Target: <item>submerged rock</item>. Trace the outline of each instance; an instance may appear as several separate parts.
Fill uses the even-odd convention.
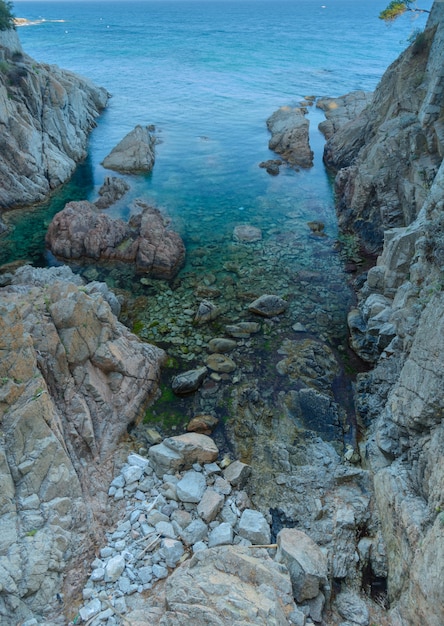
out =
[[[225,327],[226,333],[233,337],[241,339],[244,338],[248,338],[251,334],[255,334],[259,332],[261,328],[260,323],[256,322],[240,322],[236,324],[230,324]]]
[[[133,173],[134,172],[150,172],[154,166],[155,156],[154,152],[155,140],[154,136],[150,132],[150,127],[144,127],[138,125],[123,138],[104,160],[102,164],[105,168],[121,172]]]
[[[280,172],[280,166],[282,165],[282,161],[278,159],[272,159],[259,163],[259,167],[266,169],[267,173],[273,176],[277,176]]]
[[[218,317],[220,313],[220,309],[209,300],[203,300],[199,305],[194,318],[194,322],[197,324],[203,324],[212,321]]]
[[[266,317],[273,317],[284,313],[288,306],[288,303],[283,299],[276,295],[264,294],[251,303],[248,307],[248,310],[261,316]]]
[[[209,354],[205,359],[205,363],[209,369],[215,372],[222,373],[230,373],[237,369],[236,363],[229,357],[225,355],[217,353]]]
[[[233,240],[246,243],[259,241],[262,239],[262,230],[254,226],[247,224],[236,226],[233,232]]]
[[[210,340],[208,346],[209,352],[222,353],[229,352],[236,348],[237,344],[235,341],[227,338],[214,338]]]

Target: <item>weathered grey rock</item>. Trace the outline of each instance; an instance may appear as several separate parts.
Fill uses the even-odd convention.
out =
[[[264,317],[273,317],[284,313],[288,306],[288,303],[277,295],[264,294],[254,301],[248,306],[248,310]]]
[[[234,340],[226,338],[214,338],[209,341],[208,347],[209,351],[213,353],[222,353],[229,352],[236,348],[237,344]]]
[[[179,271],[185,260],[185,248],[181,238],[177,233],[169,229],[167,221],[160,211],[139,200],[137,202],[140,212],[132,216],[128,224],[120,219],[113,219],[100,211],[89,201],[69,202],[64,209],[55,215],[50,224],[46,236],[46,244],[55,256],[66,261],[88,262],[92,260],[105,261],[117,261],[133,264],[136,270],[157,278],[170,279]]]
[[[218,353],[214,353],[205,357],[205,363],[207,367],[211,370],[215,372],[222,373],[230,373],[236,370],[237,366],[235,362],[229,357],[223,354]]]
[[[223,547],[196,552],[191,560],[181,565],[167,581],[165,592],[165,609],[159,623],[163,626],[189,626],[191,620],[197,624],[244,626],[251,624],[258,626],[286,626],[289,622],[290,614],[296,609],[291,592],[291,585],[287,574],[263,552],[255,558],[251,556],[251,551],[244,551],[240,548]]]
[[[238,322],[240,323],[227,325],[225,328],[226,332],[231,336],[237,338],[248,338],[252,334],[258,333],[261,329],[261,325],[257,322]]]
[[[435,3],[428,25],[429,29],[422,41],[422,50],[419,54],[415,42],[388,68],[375,91],[371,105],[363,110],[360,115],[335,132],[326,145],[323,160],[337,172],[335,183],[339,224],[346,231],[354,231],[369,251],[381,252],[384,230],[409,225],[415,220],[428,193],[442,159],[440,142],[434,142],[437,136],[436,128],[441,128],[439,108],[435,103],[441,100],[443,93],[441,83],[436,84],[436,77],[440,75],[439,65],[441,61],[442,29],[439,3]]]
[[[309,599],[315,598],[322,589],[328,583],[328,574],[327,561],[325,556],[317,545],[304,533],[295,529],[287,529],[280,530],[277,539],[278,549],[276,555],[276,561],[285,564],[289,571],[293,589],[294,596],[297,602],[302,602]]]
[[[8,571],[11,578],[4,581],[3,600],[11,594],[18,600],[10,613],[12,621],[23,621],[31,605],[38,614],[51,609],[56,614],[62,610],[55,596],[66,591],[76,594],[86,575],[85,558],[100,543],[105,529],[114,521],[107,494],[114,469],[113,462],[116,448],[129,423],[135,421],[143,407],[153,399],[157,391],[156,382],[164,355],[159,349],[141,342],[116,320],[108,304],[99,293],[87,294],[76,279],[68,283],[70,269],[56,268],[42,270],[25,268],[15,276],[14,284],[2,289],[0,296],[0,374],[2,381],[2,431],[5,435],[0,442],[0,480],[5,503],[0,512],[0,554],[8,554]],[[27,278],[35,283],[20,282]]]
[[[120,577],[123,572],[125,568],[125,561],[124,557],[120,555],[116,555],[109,560],[105,567],[105,582],[114,582]]]
[[[218,307],[213,303],[207,300],[203,300],[199,305],[194,320],[195,323],[200,325],[214,320],[220,315],[220,311]]]
[[[267,127],[272,135],[269,142],[269,148],[279,154],[287,161],[293,165],[305,168],[311,167],[313,163],[313,153],[310,148],[309,143],[309,122],[306,118],[304,109],[300,107],[282,107],[267,119]]]
[[[84,287],[85,293],[90,294],[88,295],[100,294],[104,300],[108,303],[113,313],[117,317],[119,317],[121,310],[121,305],[117,297],[108,287],[104,282],[93,281],[88,283]]]
[[[251,509],[245,509],[243,512],[239,522],[239,530],[238,528],[239,535],[250,541],[254,544],[263,545],[270,543],[271,536],[270,527],[263,514],[258,511]]]
[[[208,547],[214,547],[233,543],[233,539],[234,535],[232,526],[228,523],[224,522],[220,524],[209,533],[208,540]]]
[[[122,475],[125,481],[125,485],[127,486],[130,484],[140,480],[142,476],[143,472],[142,468],[134,465],[132,465],[122,469],[121,475]]]
[[[163,538],[161,545],[161,554],[164,559],[167,566],[170,567],[175,567],[183,555],[184,554],[184,550],[182,542],[174,539],[168,538]]]
[[[203,367],[185,372],[174,377],[171,384],[174,393],[178,395],[186,395],[194,392],[199,388],[206,376],[208,371],[206,367]]]
[[[324,135],[327,140],[336,132],[345,126],[345,124],[358,117],[366,107],[370,105],[373,98],[373,92],[355,91],[337,98],[330,98],[326,97],[320,98],[316,101],[316,106],[325,112],[326,120],[319,124],[319,129]]]
[[[205,476],[201,473],[190,470],[184,474],[183,478],[178,482],[176,487],[177,495],[182,502],[187,502],[198,503],[202,499],[206,486]]]
[[[162,565],[158,564],[154,564],[152,569],[153,571],[153,576],[157,579],[163,579],[167,577],[168,576],[168,572],[167,568]]]
[[[306,604],[309,608],[309,614],[313,621],[317,623],[322,623],[322,616],[324,608],[325,602],[325,595],[321,592],[314,598],[306,601]]]
[[[0,45],[4,54],[3,59],[9,69],[0,74],[0,118],[3,146],[0,157],[1,184],[0,191],[0,208],[29,205],[44,200],[51,191],[69,178],[78,163],[85,158],[89,133],[96,124],[95,120],[106,105],[109,95],[106,90],[96,86],[86,79],[52,65],[38,63],[23,52],[17,31],[9,30],[0,32]]]
[[[224,503],[224,496],[221,494],[216,492],[214,489],[209,488],[205,490],[205,491],[197,507],[197,511],[201,518],[207,523],[209,523],[214,520],[222,507]]]
[[[188,469],[192,467],[194,463],[210,463],[216,460],[218,455],[218,448],[212,439],[208,436],[196,433],[189,433],[179,436],[167,438],[160,444],[150,447],[148,454],[156,474],[161,477],[166,473],[175,471],[179,469]]]
[[[208,528],[206,524],[200,519],[196,519],[186,526],[181,533],[181,538],[187,546],[193,545],[206,538],[208,534]]]
[[[157,475],[160,477],[165,473],[170,471],[174,471],[181,468],[183,465],[183,459],[182,455],[169,447],[162,442],[162,443],[150,447],[148,452],[150,460]]]
[[[231,485],[241,490],[245,485],[251,473],[251,466],[248,465],[238,460],[237,460],[229,464],[224,471],[224,478],[229,481]]]
[[[368,626],[369,622],[369,612],[365,603],[356,593],[350,592],[341,592],[336,598],[335,602],[337,610],[342,617],[354,624],[361,626]]]
[[[259,241],[262,239],[262,233],[261,229],[256,227],[249,224],[243,224],[235,227],[233,233],[233,239],[238,242],[249,243]]]
[[[154,150],[155,142],[155,138],[150,132],[149,127],[143,127],[138,125],[123,138],[104,160],[102,164],[105,168],[117,171],[130,173],[135,172],[150,172],[154,166],[155,156]]]
[[[173,524],[168,521],[161,520],[155,523],[155,528],[156,532],[164,537],[172,539],[176,539],[177,535],[174,528]]]
[[[102,605],[99,599],[95,599],[90,602],[80,609],[79,613],[83,621],[86,622],[90,620],[96,615],[100,613]]]
[[[142,456],[138,454],[130,454],[127,460],[129,465],[132,466],[140,467],[144,472],[149,465],[149,460],[145,457]]]

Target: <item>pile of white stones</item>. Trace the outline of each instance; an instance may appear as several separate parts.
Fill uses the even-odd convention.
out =
[[[126,599],[132,594],[147,591],[159,580],[167,577],[174,568],[195,552],[222,545],[270,544],[270,526],[261,512],[252,509],[248,496],[242,489],[250,473],[250,467],[237,460],[224,469],[210,457],[217,458],[217,448],[201,454],[199,438],[210,439],[202,435],[190,434],[172,438],[150,448],[150,459],[133,453],[129,455],[126,463],[111,484],[108,495],[116,500],[126,499],[126,513],[114,532],[108,533],[108,544],[100,550],[100,556],[91,563],[92,572],[83,591],[84,602],[74,623],[88,622],[88,626],[113,626],[122,623],[121,618],[127,610]],[[194,462],[189,469],[177,469],[193,459],[205,458],[210,462]]]

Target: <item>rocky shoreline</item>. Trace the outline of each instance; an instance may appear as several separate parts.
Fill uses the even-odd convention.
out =
[[[65,267],[37,270],[26,266],[2,276],[0,390],[2,429],[0,438],[1,520],[0,559],[0,615],[26,626],[86,623],[90,626],[151,623],[166,626],[180,624],[251,624],[365,626],[375,623],[393,626],[439,625],[443,624],[443,393],[443,195],[442,134],[444,7],[435,2],[422,43],[415,42],[387,72],[374,95],[358,92],[339,99],[321,98],[315,103],[327,114],[322,129],[328,139],[323,160],[335,171],[340,226],[370,251],[380,253],[376,266],[355,279],[359,302],[349,313],[350,344],[370,369],[356,375],[353,410],[343,406],[340,385],[346,353],[335,310],[320,287],[307,304],[298,295],[317,282],[326,268],[323,251],[334,244],[324,235],[321,221],[310,223],[304,236],[316,252],[293,285],[277,266],[269,273],[270,261],[285,245],[248,223],[235,227],[232,245],[242,262],[205,275],[205,280],[193,288],[194,307],[180,277],[174,287],[146,276],[139,280],[150,296],[130,299],[109,290],[103,282],[86,282]],[[310,167],[311,154],[304,111],[283,108],[269,120],[273,148],[294,167]],[[157,398],[166,354],[146,341],[162,344],[163,326],[168,330],[172,360],[190,361],[195,369],[178,372],[174,363],[167,372],[167,404],[179,403],[181,418],[198,431],[166,438],[153,429],[159,418],[145,409]],[[107,95],[87,88],[89,118],[78,123],[87,131]],[[154,141],[143,131],[143,160],[152,168]],[[178,258],[163,277],[173,278],[183,261],[184,249],[177,240]],[[126,231],[113,241],[122,254],[122,244],[140,236]],[[106,236],[95,246],[114,258]],[[288,235],[285,244],[297,249],[303,239]],[[263,165],[272,176],[280,169],[277,160]],[[256,358],[258,347],[269,351],[266,365]],[[118,315],[137,331],[143,342],[118,321]],[[201,263],[202,250],[191,251],[191,262]],[[260,274],[254,294],[249,287],[254,273]],[[311,318],[307,326],[300,324],[301,310]],[[154,292],[158,302],[150,309],[146,305]],[[76,238],[71,232],[60,256]],[[224,285],[224,305],[215,304]]]

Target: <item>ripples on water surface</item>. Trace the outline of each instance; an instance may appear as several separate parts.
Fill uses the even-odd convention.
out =
[[[89,77],[113,95],[92,136],[89,158],[49,204],[30,212],[9,214],[9,219],[16,227],[11,239],[3,239],[2,261],[24,257],[43,264],[43,236],[50,217],[70,199],[94,199],[106,173],[99,163],[115,144],[137,124],[155,124],[159,140],[154,170],[150,176],[130,178],[133,191],[112,213],[127,217],[131,198],[142,196],[169,214],[187,244],[187,265],[172,286],[152,280],[143,285],[126,271],[105,275],[113,287],[130,288],[136,298],[126,320],[135,324],[142,337],[164,343],[169,352],[192,364],[198,362],[207,340],[227,322],[242,319],[249,297],[272,291],[289,298],[290,310],[276,330],[265,325],[266,334],[276,332],[274,343],[292,335],[291,325],[300,321],[310,333],[336,348],[346,343],[346,313],[352,298],[334,242],[337,235],[331,184],[321,162],[323,140],[316,128],[322,116],[315,108],[310,113],[315,166],[306,172],[284,169],[278,177],[270,177],[257,163],[273,157],[269,149],[265,119],[280,106],[296,104],[304,95],[337,96],[355,89],[372,90],[387,66],[405,46],[408,35],[425,20],[413,23],[404,18],[389,29],[376,18],[386,1],[325,0],[325,8],[319,0],[181,2],[16,2],[15,15],[44,22],[18,30],[25,50],[38,61],[53,63]],[[201,286],[220,293],[216,300],[225,313],[212,331],[193,328],[183,309],[195,308]],[[263,240],[255,244],[237,244],[232,241],[233,227],[240,223],[250,223],[263,229]],[[261,359],[270,346],[262,334],[256,352],[244,351],[244,368]],[[272,367],[255,373],[273,383],[276,394],[283,385],[275,379],[274,358],[268,354]],[[313,237],[305,223],[311,219],[325,222],[327,237]],[[95,267],[87,270],[88,277],[103,277]]]

